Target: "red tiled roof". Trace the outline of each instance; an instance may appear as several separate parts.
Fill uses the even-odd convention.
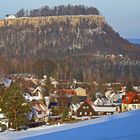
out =
[[[65,89],[63,90],[57,90],[57,93],[62,93],[66,94],[75,95],[77,93],[73,90],[67,89],[69,90]]]
[[[131,104],[133,100],[137,94],[134,92],[128,92],[128,94],[127,92],[125,96],[123,96],[122,101],[123,104]]]

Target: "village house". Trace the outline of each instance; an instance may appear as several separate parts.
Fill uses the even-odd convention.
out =
[[[114,105],[120,105],[122,101],[122,96],[125,95],[125,91],[122,90],[114,92],[114,90],[107,90],[109,91],[105,92],[105,96],[109,99],[107,100],[111,100],[109,101]]]
[[[93,106],[94,111],[99,113],[97,114],[99,115],[108,115],[120,112],[120,108],[117,106]]]
[[[76,116],[79,117],[84,117],[91,116],[89,117],[94,116],[106,115],[113,114],[119,112],[120,112],[120,108],[119,106],[107,105],[98,105],[98,106],[94,104],[95,103],[90,100],[89,99],[85,100],[83,103],[79,103],[75,105],[71,104],[70,108],[71,112],[71,114]]]
[[[86,89],[79,87],[73,90],[75,91],[77,96],[87,96]]]
[[[74,90],[70,89],[58,89],[54,91],[54,95],[55,93],[57,96],[61,95],[59,96],[64,95],[65,95],[69,97],[74,96],[72,95],[76,95],[76,92]]]
[[[41,86],[39,86],[34,90],[33,94],[33,98],[37,100],[42,100],[43,98],[43,90]]]
[[[5,118],[5,115],[1,112],[1,108],[0,111],[0,124],[2,124],[6,125],[7,128],[8,126],[8,119]]]
[[[98,113],[94,111],[96,110],[93,109],[93,102],[90,100],[86,100],[85,102],[81,104],[79,108],[77,110],[77,114],[76,112],[77,117],[88,116],[97,116]]]
[[[107,106],[105,105],[110,106],[112,105],[112,102],[104,95],[100,93],[96,93],[96,100],[94,101],[94,105],[99,106]]]
[[[16,15],[12,14],[7,14],[5,17],[5,19],[16,19]]]
[[[72,116],[77,116],[77,111],[81,104],[79,103],[75,104],[71,103],[70,108],[69,115]],[[82,101],[82,103],[83,103],[83,102]]]
[[[37,101],[33,102],[33,104],[32,111],[30,116],[30,120],[34,118],[36,122],[37,121],[43,121],[47,122],[50,115],[50,111],[44,102],[40,101]]]
[[[120,105],[122,101],[122,95],[123,97],[124,93],[112,93],[109,98],[114,105]]]
[[[140,109],[140,94],[139,94],[135,92],[128,92],[129,93],[125,93],[127,94],[122,97],[122,112],[132,110]]]
[[[26,100],[31,102],[32,101],[37,101],[45,99],[43,97],[42,89],[39,85],[32,93],[27,93],[29,92],[23,93],[23,96]]]

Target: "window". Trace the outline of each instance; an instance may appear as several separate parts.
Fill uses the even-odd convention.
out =
[[[87,109],[89,109],[89,106],[87,106]]]
[[[42,114],[42,112],[40,111],[38,111],[38,114]]]
[[[132,105],[132,108],[135,109],[136,109],[136,105]]]
[[[87,116],[87,112],[85,112],[85,116]]]
[[[82,112],[80,112],[80,115],[82,115]]]
[[[86,109],[86,106],[83,106],[83,109]]]
[[[90,112],[90,115],[92,115],[92,112]]]

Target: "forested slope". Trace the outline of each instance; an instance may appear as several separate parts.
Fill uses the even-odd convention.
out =
[[[84,8],[81,10],[79,7],[79,12],[72,12],[74,13],[67,12],[67,15],[62,16],[63,12],[60,12],[61,14],[55,12],[51,14],[41,14],[41,11],[37,18],[36,16],[38,12],[43,10],[31,10],[27,17],[22,17],[21,10],[17,14],[20,18],[12,19],[0,20],[0,65],[2,66],[0,69],[1,74],[6,73],[11,73],[26,72],[35,73],[39,76],[42,76],[44,74],[54,75],[62,79],[62,78],[69,79],[76,78],[80,80],[112,81],[120,80],[124,81],[124,82],[128,80],[139,81],[140,70],[140,48],[137,47],[125,40],[106,23],[105,18],[101,16],[99,12],[95,10],[97,8],[91,8],[90,12],[81,12]],[[53,11],[53,9],[48,9],[47,13]],[[65,11],[68,11],[68,7],[65,7]],[[22,14],[25,16],[25,13]],[[60,10],[60,6],[58,9]]]

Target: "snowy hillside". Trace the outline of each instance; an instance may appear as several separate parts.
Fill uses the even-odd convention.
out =
[[[139,122],[140,114],[140,110],[136,111],[128,112],[124,113],[115,115],[102,118],[98,119],[91,120],[73,124],[56,126],[47,126],[33,129],[25,130],[27,131],[13,132],[8,132],[0,133],[0,139],[7,140],[16,140],[20,139],[27,140],[45,140],[43,139],[50,140],[139,140],[140,138],[140,120]]]

